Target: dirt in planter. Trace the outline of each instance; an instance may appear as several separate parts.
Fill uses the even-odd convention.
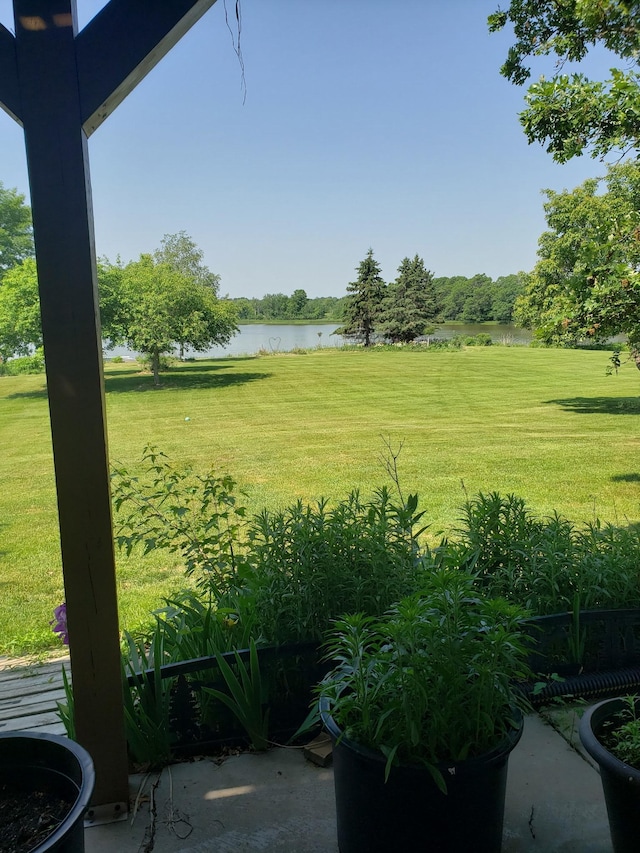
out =
[[[48,838],[58,827],[68,815],[72,804],[68,800],[50,792],[32,791],[28,795],[23,791],[17,792],[9,784],[0,785],[0,853],[28,853]]]

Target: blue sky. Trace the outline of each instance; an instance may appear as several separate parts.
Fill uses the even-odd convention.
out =
[[[602,164],[586,156],[560,167],[538,146],[529,146],[517,119],[525,93],[498,75],[510,41],[509,33],[488,34],[485,17],[499,4],[491,0],[242,0],[241,44],[245,67],[246,100],[241,86],[241,72],[225,22],[224,0],[219,0],[89,139],[97,252],[126,261],[158,247],[163,234],[185,230],[203,250],[208,267],[221,275],[221,291],[235,298],[304,288],[309,296],[342,295],[370,246],[386,280],[392,280],[403,257],[418,254],[437,276],[486,274],[494,278],[534,266],[538,236],[545,228],[541,188],[568,189],[605,171]],[[21,128],[0,110],[0,181],[29,195]],[[77,0],[82,25],[104,4],[98,0]],[[589,59],[585,70],[601,77],[610,63],[600,54]],[[0,21],[12,30],[11,3],[0,3]],[[235,33],[234,0],[227,0],[228,19]],[[553,59],[539,65],[538,72],[553,73]]]

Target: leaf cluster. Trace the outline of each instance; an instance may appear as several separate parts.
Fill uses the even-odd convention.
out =
[[[216,475],[213,471],[198,476],[189,468],[178,468],[154,446],[149,445],[143,450],[142,463],[145,475],[139,479],[122,466],[113,468],[111,481],[117,520],[115,531],[116,544],[128,554],[136,547],[140,546],[145,554],[158,548],[165,548],[182,556],[187,577],[192,577],[198,587],[208,595],[219,599],[237,587],[242,567],[236,549],[247,510],[238,501],[235,493],[236,483],[229,475]]]
[[[619,760],[632,767],[640,770],[640,718],[637,696],[623,696],[624,706],[603,730],[601,734],[603,745]]]
[[[558,59],[555,75],[548,80],[543,77],[529,87],[526,108],[520,118],[529,141],[543,142],[556,161],[563,162],[590,149],[593,156],[604,156],[613,150],[638,150],[640,143],[640,109],[639,76],[633,68],[611,69],[611,78],[604,82],[590,80],[582,73],[566,74],[561,71],[566,62],[581,62],[594,45],[600,44],[623,60],[629,66],[637,65],[640,52],[640,6],[630,0],[511,0],[507,10],[499,10],[488,17],[489,31],[498,31],[511,24],[516,41],[510,48],[500,72],[515,84],[522,85],[531,77],[531,69],[527,61],[533,57],[555,55]]]
[[[527,279],[524,294],[516,300],[515,319],[519,324],[535,329],[537,338],[547,343],[575,344],[581,341],[600,342],[620,334],[626,335],[633,355],[640,345],[640,164],[635,161],[609,167],[605,180],[588,180],[574,190],[557,193],[548,190],[545,211],[549,229],[539,238],[538,263]],[[606,191],[599,192],[602,182]]]

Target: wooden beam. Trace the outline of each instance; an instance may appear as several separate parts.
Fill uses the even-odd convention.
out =
[[[123,712],[118,620],[102,366],[102,347],[98,305],[95,251],[86,137],[82,129],[74,37],[77,27],[75,0],[14,0],[17,60],[31,197],[56,481],[65,591],[67,605],[77,738],[93,757],[96,771],[95,805],[124,804],[128,798],[128,771]]]
[[[18,81],[15,37],[0,23],[0,108],[4,109],[14,120],[21,124],[20,98]]]
[[[215,0],[112,0],[89,22],[76,38],[82,121],[85,132],[89,136],[206,11],[214,4]]]

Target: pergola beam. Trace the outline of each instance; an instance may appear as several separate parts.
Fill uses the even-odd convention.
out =
[[[112,0],[89,22],[76,39],[83,128],[88,136],[99,126],[146,75],[213,4],[215,0],[132,0]]]
[[[0,24],[0,106],[15,120],[21,124],[20,96],[18,79],[15,38],[4,26]]]

